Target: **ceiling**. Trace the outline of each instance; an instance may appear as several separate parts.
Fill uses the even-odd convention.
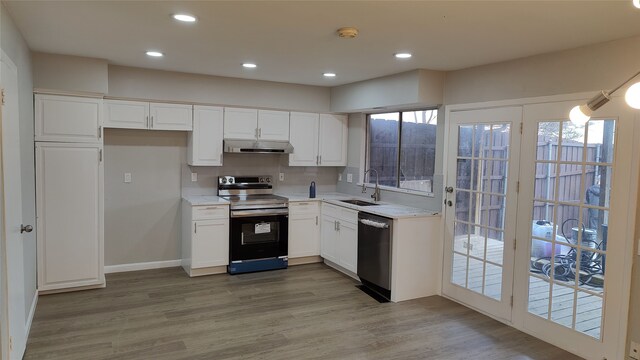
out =
[[[107,59],[112,64],[204,74],[324,86],[335,86],[415,69],[454,70],[582,46],[640,34],[640,10],[633,7],[631,0],[584,1],[251,1],[29,1],[3,1],[32,50],[36,51]],[[338,38],[335,30],[345,26],[356,26],[361,34],[355,39]],[[195,24],[177,23],[169,15],[185,11],[199,17]],[[165,53],[164,58],[149,58],[144,52],[154,48]],[[394,59],[393,53],[409,50],[414,56],[406,60]],[[242,62],[256,62],[257,69],[243,69]],[[328,71],[337,73],[337,78],[325,79],[322,74]]]

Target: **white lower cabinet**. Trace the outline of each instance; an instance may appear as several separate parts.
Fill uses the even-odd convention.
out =
[[[38,142],[35,147],[36,171],[38,289],[44,291],[104,285],[104,210],[104,188],[102,150],[102,144],[62,143],[51,143]]]
[[[357,221],[358,211],[324,203],[322,206],[321,233],[321,256],[327,260],[345,269],[354,274],[357,273]]]
[[[182,266],[191,277],[225,272],[229,261],[229,212],[228,205],[194,206],[183,199],[182,248]]]
[[[315,201],[307,202],[289,202],[289,230],[288,253],[289,258],[295,258],[320,255],[320,221],[319,202]]]

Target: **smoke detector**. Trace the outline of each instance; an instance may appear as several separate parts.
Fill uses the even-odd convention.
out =
[[[357,28],[353,27],[344,27],[337,30],[337,32],[338,36],[342,38],[353,38],[357,37],[359,32]]]

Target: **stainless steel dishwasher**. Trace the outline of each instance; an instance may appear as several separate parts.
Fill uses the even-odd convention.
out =
[[[364,286],[390,301],[391,293],[391,255],[392,219],[387,218],[363,212],[359,212],[358,217],[358,251],[357,274]]]

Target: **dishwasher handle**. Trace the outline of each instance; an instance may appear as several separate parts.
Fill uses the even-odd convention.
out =
[[[389,224],[384,223],[371,220],[367,219],[359,219],[360,223],[364,224],[365,225],[381,229],[387,229],[389,228]]]

